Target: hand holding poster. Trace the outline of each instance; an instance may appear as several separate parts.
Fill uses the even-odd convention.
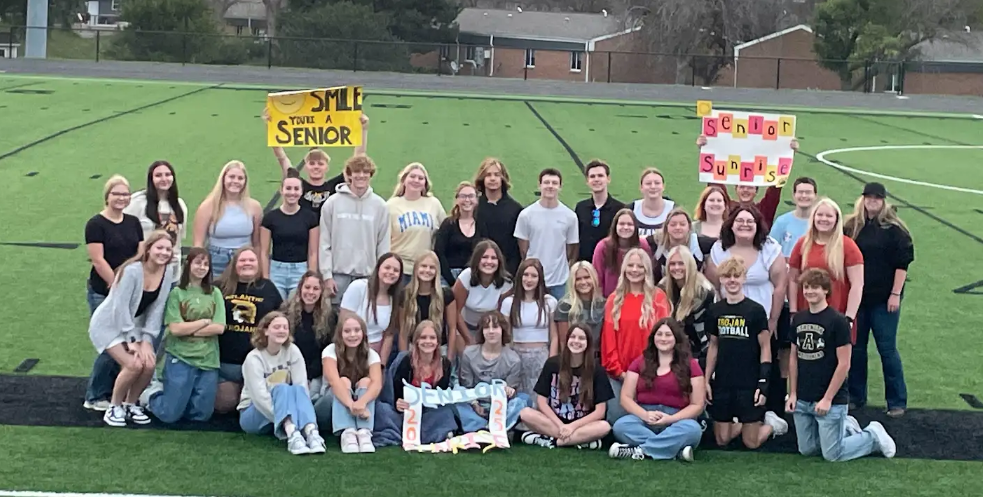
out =
[[[268,124],[267,137],[268,147],[315,147],[360,146],[362,139],[362,128],[361,121],[363,92],[361,86],[348,86],[323,89],[270,93],[267,100],[267,109],[270,118]]]
[[[768,186],[785,183],[791,172],[794,154],[790,144],[795,138],[796,117],[792,115],[769,114],[757,112],[730,111],[714,109],[702,117],[702,133],[708,142],[700,149],[699,166],[699,182],[706,183]]]
[[[403,430],[402,434],[404,450],[409,451],[438,453],[479,448],[485,443],[484,452],[496,448],[510,448],[506,427],[506,413],[508,401],[504,381],[496,379],[490,384],[481,382],[471,389],[460,388],[448,389],[435,389],[425,383],[420,387],[416,387],[403,380],[405,400],[410,406],[404,411]],[[435,407],[450,404],[469,402],[488,398],[492,399],[489,411],[489,430],[452,437],[440,443],[421,445],[421,424],[424,407]]]

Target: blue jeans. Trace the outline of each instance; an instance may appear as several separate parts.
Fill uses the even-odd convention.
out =
[[[561,285],[549,286],[547,288],[547,292],[559,301],[566,293],[566,284],[559,284]]]
[[[107,352],[103,351],[95,359],[88,382],[84,401],[93,402],[104,400],[108,402],[111,398],[116,379],[120,372],[120,367],[116,362]],[[91,316],[107,297],[94,292],[87,284],[87,301]]]
[[[292,263],[270,260],[270,279],[274,284],[279,292],[283,300],[286,301],[290,295],[297,287],[301,278],[308,268],[307,262]]]
[[[372,431],[374,424],[376,401],[368,402],[367,409],[369,414],[368,419],[362,419],[352,414],[334,395],[330,395],[330,399],[332,403],[331,408],[332,429],[333,433],[338,434],[347,429],[365,429]],[[352,394],[352,399],[357,400],[367,392],[367,388],[357,388]]]
[[[192,421],[208,421],[213,413],[218,381],[218,370],[204,370],[190,365],[179,359],[165,353],[165,361],[163,369],[163,390],[149,399],[149,410],[163,423],[174,423],[181,419]]]
[[[875,451],[876,440],[874,435],[868,431],[852,434],[846,433],[847,404],[833,405],[825,416],[818,416],[814,410],[816,403],[798,400],[793,415],[799,451],[804,456],[815,456],[821,453],[824,459],[832,462],[853,460],[870,454]]]
[[[470,433],[488,429],[489,420],[477,414],[469,403],[458,403],[453,404],[456,410],[461,427],[464,433]],[[529,407],[530,397],[523,393],[517,393],[512,399],[508,400],[506,408],[506,430],[510,430],[516,425],[519,420],[519,413],[524,408]],[[487,410],[491,403],[480,402]]]
[[[270,420],[253,405],[251,405],[240,413],[240,426],[244,432],[251,434],[266,434],[271,432],[279,439],[283,440],[287,438],[283,425],[284,421],[289,417],[298,430],[316,422],[313,406],[305,389],[299,385],[278,384],[272,389],[271,393],[274,412],[274,419]]]
[[[687,445],[696,448],[702,437],[702,431],[699,423],[693,419],[684,419],[667,426],[654,426],[646,423],[635,415],[628,414],[614,423],[612,430],[615,437],[618,441],[633,446],[639,446],[645,455],[653,459],[660,460],[674,459]],[[659,405],[640,405],[643,409],[650,411],[657,410],[670,415],[677,413],[680,409]]]
[[[224,248],[220,247],[209,246],[208,250],[211,260],[211,268],[213,281],[221,275],[229,264],[234,254],[237,249]]]
[[[608,377],[614,396],[613,398],[606,402],[606,419],[610,425],[614,425],[617,420],[627,415],[627,411],[620,405],[620,397],[623,384],[621,380]]]
[[[900,308],[894,313],[888,312],[886,303],[875,305],[863,305],[859,307],[856,321],[857,337],[852,354],[851,366],[848,379],[849,398],[852,403],[861,406],[867,403],[868,346],[870,334],[873,334],[876,347],[881,359],[885,388],[885,396],[888,409],[907,408],[907,392],[902,363],[897,347],[897,334],[900,317]]]

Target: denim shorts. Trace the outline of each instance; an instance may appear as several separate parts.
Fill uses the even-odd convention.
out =
[[[237,249],[209,246],[208,251],[210,255],[213,280],[219,277],[231,261],[234,254]]]
[[[279,292],[285,302],[297,287],[301,278],[308,268],[308,262],[299,262],[293,263],[270,260],[270,279],[274,284]]]

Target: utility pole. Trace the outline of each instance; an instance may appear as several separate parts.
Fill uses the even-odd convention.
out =
[[[42,59],[46,58],[46,52],[48,21],[48,4],[47,0],[27,0],[26,32],[25,41],[26,45],[25,50],[25,57]]]

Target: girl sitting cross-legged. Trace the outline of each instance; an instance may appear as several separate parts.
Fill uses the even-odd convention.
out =
[[[614,437],[620,442],[612,445],[608,454],[613,458],[629,458],[639,460],[649,457],[653,459],[672,459],[678,457],[690,463],[693,459],[693,451],[703,437],[700,425],[695,419],[703,412],[705,403],[705,383],[702,370],[696,360],[691,357],[691,347],[682,325],[673,318],[664,318],[655,324],[643,355],[631,362],[622,390],[620,400],[628,415],[619,419],[613,426]]]
[[[586,325],[573,324],[567,336],[566,345],[559,354],[548,359],[535,386],[536,406],[523,409],[520,413],[521,420],[533,430],[522,434],[522,442],[550,448],[561,446],[575,446],[581,449],[601,449],[601,440],[612,428],[605,420],[606,402],[613,398],[613,392],[605,372],[596,359],[594,340]]]
[[[376,452],[372,439],[376,402],[383,385],[382,366],[379,354],[369,346],[366,323],[359,316],[349,313],[341,317],[332,343],[325,348],[322,354],[323,369],[328,388],[319,401],[319,411],[329,406],[332,432],[340,436],[342,453],[360,453]]]
[[[300,350],[294,343],[288,319],[280,311],[272,311],[263,318],[252,333],[251,342],[255,348],[248,354],[242,368],[244,381],[240,402],[237,409],[240,413],[240,426],[245,432],[253,434],[264,434],[272,431],[277,438],[287,440],[289,452],[296,455],[325,452],[325,443],[318,431],[313,407],[308,390],[306,367]]]

